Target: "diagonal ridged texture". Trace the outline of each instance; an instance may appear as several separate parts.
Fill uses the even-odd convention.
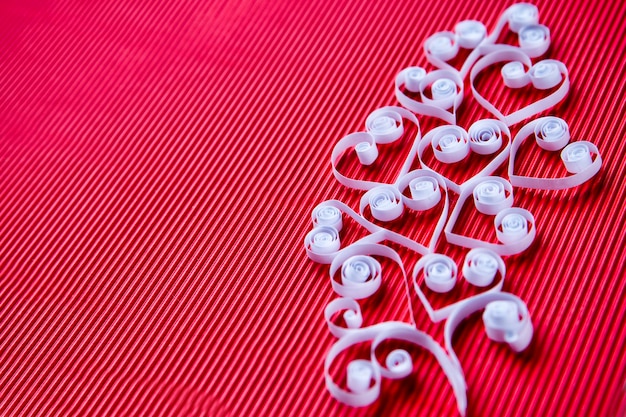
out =
[[[509,3],[496,1],[306,2],[252,1],[101,2],[14,0],[0,3],[0,365],[0,415],[455,415],[453,394],[436,362],[425,355],[411,381],[384,382],[381,400],[367,409],[350,409],[333,400],[324,388],[323,357],[333,342],[321,313],[333,296],[325,267],[308,261],[301,243],[310,226],[310,209],[325,199],[338,198],[355,207],[360,194],[337,185],[330,171],[329,154],[339,138],[362,127],[368,113],[379,106],[394,104],[393,77],[404,66],[426,64],[420,45],[434,31],[451,30],[458,20],[476,18],[491,27]],[[606,163],[599,177],[577,190],[558,193],[519,191],[515,203],[534,212],[539,228],[538,241],[527,254],[507,259],[508,274],[505,289],[527,300],[536,326],[536,339],[530,352],[520,357],[487,341],[476,317],[463,326],[454,342],[468,380],[469,415],[609,416],[624,412],[625,352],[625,170],[626,34],[624,2],[538,2],[542,21],[552,29],[551,56],[568,64],[573,85],[571,96],[552,113],[567,120],[574,137],[596,142]],[[379,305],[366,305],[371,323],[378,318],[408,320],[402,287],[389,282]],[[430,324],[416,299],[412,300],[419,326],[441,341],[443,325]],[[465,126],[487,114],[468,98],[459,119]],[[484,81],[492,99],[504,102],[505,89]],[[540,158],[529,152],[523,167],[541,170]],[[463,230],[477,236],[488,232],[470,223]],[[461,259],[463,251],[443,245],[441,249]],[[416,255],[402,254],[413,265]]]

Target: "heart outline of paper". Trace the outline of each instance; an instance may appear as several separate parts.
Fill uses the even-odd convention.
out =
[[[503,122],[493,119],[482,119],[482,121],[493,121],[497,123],[502,123],[499,128],[505,127],[500,131],[507,136],[507,142],[503,149],[483,168],[476,175],[460,184],[453,181],[428,166],[423,160],[423,156],[424,152],[429,145],[431,145],[434,135],[438,133],[439,131],[456,125],[449,125],[439,126],[432,129],[423,137],[418,146],[417,156],[423,169],[426,169],[434,172],[444,178],[449,189],[457,194],[461,194],[462,190],[468,183],[476,178],[482,178],[491,174],[501,165],[505,162],[509,155],[511,140],[511,136],[509,128]]]
[[[491,66],[499,63],[506,62],[518,61],[530,68],[533,66],[531,58],[520,48],[508,45],[504,45],[494,49],[489,53],[485,55],[475,63],[470,72],[470,84],[473,96],[478,103],[498,119],[505,123],[507,126],[511,126],[524,120],[535,116],[553,107],[563,100],[568,95],[570,84],[568,70],[564,64],[558,61],[551,60],[558,64],[557,66],[561,72],[563,79],[560,84],[559,88],[548,95],[509,114],[505,115],[488,100],[483,97],[478,91],[475,86],[475,79],[482,71]]]
[[[470,297],[461,299],[438,309],[434,309],[427,296],[425,295],[417,281],[418,274],[423,271],[426,263],[433,255],[441,255],[439,254],[428,254],[421,258],[415,265],[412,276],[414,288],[427,313],[432,321],[436,323],[446,319],[455,309],[467,300],[473,297],[479,296],[484,294],[501,292],[506,275],[506,267],[501,257],[497,257],[498,267],[498,272],[500,272],[500,278],[493,287],[480,293]]]
[[[571,142],[569,143],[585,143],[596,156],[592,163],[582,171],[576,174],[553,178],[530,176],[523,176],[515,174],[515,161],[517,152],[526,140],[535,132],[536,128],[544,122],[554,118],[550,117],[543,117],[534,120],[521,128],[511,144],[511,149],[509,158],[508,173],[509,179],[512,185],[522,188],[528,188],[552,190],[561,190],[575,187],[582,184],[590,179],[597,174],[602,165],[602,160],[598,148],[593,144],[587,141]]]
[[[337,167],[340,158],[345,152],[363,142],[376,144],[374,136],[370,133],[366,131],[362,131],[349,134],[345,136],[336,143],[331,154],[331,163],[333,174],[339,183],[350,188],[366,191],[378,186],[385,185],[391,185],[388,183],[356,179],[340,173]],[[417,130],[412,146],[396,179],[400,177],[408,172],[415,158],[417,151],[417,147],[421,139],[421,131],[419,122],[416,116],[409,111],[403,108],[395,106],[384,106],[371,113],[387,111],[398,113],[403,119],[407,119],[415,125]]]
[[[491,250],[501,256],[508,256],[520,253],[527,249],[533,242],[536,235],[536,222],[531,213],[526,210],[514,207],[506,210],[518,209],[526,211],[530,218],[525,218],[531,225],[528,234],[521,239],[514,245],[512,244],[508,245],[500,243],[492,243],[473,238],[453,232],[453,229],[459,217],[461,211],[468,198],[473,195],[473,191],[476,185],[489,177],[475,177],[468,181],[464,186],[445,226],[444,231],[447,242],[454,245],[472,249],[477,247]]]
[[[456,114],[462,103],[464,96],[464,83],[459,72],[453,69],[439,69],[428,73],[421,67],[408,67],[399,72],[395,79],[395,94],[396,98],[401,105],[415,113],[438,118],[449,124],[456,124]],[[424,76],[419,82],[419,89],[422,100],[425,95],[424,91],[431,83],[441,78],[446,78],[452,80],[456,85],[458,89],[453,100],[452,112],[437,106],[423,102],[416,101],[405,94],[400,87],[406,85],[408,76],[411,71],[416,71],[423,72]]]

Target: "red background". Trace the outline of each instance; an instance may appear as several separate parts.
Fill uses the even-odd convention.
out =
[[[368,409],[350,409],[333,400],[324,387],[323,360],[333,341],[321,314],[333,296],[326,267],[307,260],[301,241],[310,228],[310,209],[326,198],[338,198],[355,207],[361,193],[342,188],[332,177],[329,160],[332,147],[343,135],[362,129],[367,113],[382,105],[394,105],[393,78],[405,66],[427,64],[420,45],[434,31],[452,30],[457,20],[481,19],[490,30],[509,3],[497,1],[307,2],[194,1],[158,2],[8,0],[0,6],[0,415],[278,415],[378,414],[455,415],[453,393],[433,357],[418,355],[416,373],[403,382],[384,381],[380,400]],[[542,22],[551,28],[553,43],[548,55],[567,63],[573,84],[569,98],[551,113],[567,120],[574,138],[596,142],[606,163],[599,176],[577,190],[561,192],[516,191],[515,204],[531,210],[537,219],[538,241],[523,255],[506,259],[508,271],[505,289],[526,299],[537,331],[530,351],[520,356],[488,341],[476,316],[458,331],[454,343],[468,379],[469,415],[609,415],[624,414],[625,354],[624,303],[624,171],[626,32],[624,2],[538,2]],[[363,305],[367,325],[383,319],[409,320],[401,284],[392,270],[380,295]],[[538,93],[506,93],[495,71],[478,81],[482,92],[508,111]],[[519,169],[558,176],[558,160],[534,152],[530,144]],[[469,211],[463,232],[489,239],[490,222]],[[443,324],[431,324],[413,292],[417,325],[441,341]],[[465,127],[487,114],[467,95],[458,122]],[[400,146],[384,151],[390,162],[376,167],[388,181],[402,160]],[[427,218],[395,225],[401,232],[423,238]],[[465,252],[441,241],[438,249],[460,262]],[[341,172],[355,173],[360,167],[346,159]],[[410,271],[417,255],[401,252]],[[347,221],[344,242],[358,235]],[[436,123],[422,118],[423,131]]]

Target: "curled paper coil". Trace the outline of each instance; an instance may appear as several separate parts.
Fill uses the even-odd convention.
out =
[[[429,210],[438,204],[442,200],[441,187],[445,188],[445,182],[436,174],[431,171],[425,170],[414,170],[399,179],[398,184],[398,188],[401,192],[408,187],[410,191],[411,197],[409,198],[402,194],[403,203],[412,210],[420,211]]]
[[[350,390],[358,394],[363,393],[367,393],[370,388],[371,381],[374,376],[374,371],[371,362],[367,360],[352,360],[347,367],[347,385]]]
[[[519,31],[519,43],[522,50],[532,58],[536,58],[544,54],[548,49],[550,45],[550,31],[545,25],[532,24],[522,27]]]
[[[532,335],[532,326],[529,320],[525,320],[525,316],[521,313],[527,313],[525,304],[521,305],[512,300],[497,300],[491,302],[487,305],[483,314],[483,320],[487,336],[492,340],[499,343],[507,343],[514,351],[518,352],[524,350],[530,343]]]
[[[460,47],[467,49],[474,49],[487,37],[487,29],[483,23],[475,20],[465,20],[456,24],[454,29],[456,36],[456,40]]]
[[[513,247],[528,247],[534,239],[535,231],[534,222],[534,218],[530,212],[521,208],[508,208],[499,212],[494,219],[494,223],[498,240],[504,244]]]
[[[406,350],[400,349],[396,349],[389,353],[385,361],[385,365],[386,369],[381,367],[381,370],[384,369],[390,373],[386,374],[382,375],[394,379],[404,378],[409,375],[413,370],[413,364],[411,356]]]
[[[326,226],[330,226],[334,228],[339,232],[341,231],[343,226],[342,213],[338,208],[326,205],[320,204],[313,209],[312,214],[313,227]]]
[[[467,299],[452,312],[445,323],[444,332],[444,338],[445,346],[453,362],[461,373],[462,368],[452,345],[453,333],[463,320],[479,310],[485,309],[483,320],[488,337],[494,341],[507,343],[514,352],[520,352],[527,348],[532,340],[533,332],[533,325],[526,304],[518,297],[512,294],[503,292],[487,292]]]
[[[459,50],[459,44],[455,35],[455,33],[449,32],[439,32],[430,36],[424,43],[424,49],[427,57],[434,58],[442,61],[446,61],[450,60],[456,56]]]
[[[503,259],[498,254],[490,250],[481,248],[475,248],[468,252],[465,259],[462,271],[464,278],[473,285],[480,287],[485,287],[492,284],[498,271],[504,276],[506,269]]]
[[[396,109],[386,108],[381,108],[371,113],[366,120],[366,129],[373,137],[376,143],[383,144],[392,143],[401,137],[404,131],[402,116]]]
[[[314,228],[305,236],[304,243],[306,252],[309,258],[316,262],[327,264],[331,263],[336,254],[340,248],[340,239],[337,229],[331,226],[320,226]]]
[[[503,135],[510,136],[508,127],[498,120],[490,119],[483,119],[472,124],[468,131],[469,137],[469,145],[471,150],[476,153],[482,155],[487,155],[495,153],[502,147],[503,141]]]
[[[385,222],[394,220],[401,216],[403,212],[403,203],[401,194],[396,187],[388,185],[381,185],[370,190],[363,195],[361,199],[360,210],[362,216],[365,208],[369,205],[372,216],[377,220]]]
[[[376,160],[378,156],[378,149],[374,137],[370,135],[370,137],[365,137],[363,141],[356,144],[354,148],[356,153],[359,160],[362,165],[369,165],[373,164]]]
[[[372,295],[379,289],[382,282],[382,273],[380,263],[374,258],[368,255],[353,255],[345,259],[345,257],[351,251],[347,251],[342,254],[339,254],[334,258],[330,268],[331,280],[332,286],[336,293],[343,297],[352,298],[357,300],[366,298]],[[341,265],[341,282],[334,281],[334,276]]]
[[[408,67],[404,72],[404,84],[407,90],[414,93],[419,93],[420,89],[420,83],[426,75],[426,70],[421,67]]]
[[[381,265],[376,259],[370,256],[360,255],[356,255],[347,259],[343,264],[341,270],[341,285],[345,288],[349,288],[343,295],[349,295],[356,299],[365,298],[373,294],[380,286],[382,280]]]
[[[420,90],[422,101],[427,104],[446,110],[452,108],[456,109],[456,103],[459,97],[459,93],[463,88],[463,84],[458,83],[459,79],[454,73],[443,70],[439,70],[428,73],[420,82]],[[426,87],[431,88],[431,98],[426,93]]]
[[[570,139],[570,135],[568,125],[563,119],[555,117],[545,117],[538,120],[535,126],[534,132],[537,144],[542,148],[549,151],[556,151],[561,149],[566,146]]]
[[[533,85],[536,89],[545,90],[555,87],[561,83],[564,77],[567,77],[567,70],[564,65],[559,61],[548,59],[538,62],[531,67],[529,71],[529,77]]]
[[[593,160],[592,162],[591,151],[598,155],[598,151],[594,144],[586,141],[572,142],[564,148],[561,153],[561,158],[568,172],[574,174],[578,174],[593,166]]]
[[[339,298],[331,301],[326,307],[324,313],[325,319],[330,332],[336,337],[339,338],[349,334],[352,330],[360,328],[363,323],[363,317],[361,311],[360,306],[356,300],[349,298]],[[343,311],[343,317],[347,327],[341,327],[332,322],[332,318],[335,314],[342,311]]]
[[[463,160],[469,153],[470,149],[468,133],[465,130],[458,126],[443,126],[436,131],[433,135],[431,144],[436,158],[440,161],[446,163],[454,163]]]
[[[508,175],[513,186],[525,188],[553,190],[567,189],[580,185],[594,177],[600,170],[602,166],[602,160],[598,148],[592,143],[585,141],[579,141],[568,144],[570,140],[570,133],[567,123],[562,119],[555,117],[543,117],[535,120],[522,127],[512,142],[508,168]],[[527,138],[534,134],[537,145],[548,151],[557,151],[561,149],[561,158],[567,170],[571,175],[558,178],[550,178],[523,176],[515,173],[515,160],[518,151]]]
[[[512,61],[507,63],[502,67],[501,72],[502,77],[505,85],[510,88],[522,88],[530,83],[530,77],[523,62],[517,61]]]
[[[478,211],[484,214],[491,215],[495,215],[503,209],[512,207],[513,203],[513,189],[510,183],[500,177],[486,177],[475,185],[473,192],[474,202]]]
[[[539,19],[539,12],[537,6],[527,3],[519,3],[511,6],[507,9],[504,15],[507,18],[510,30],[516,33],[520,32],[521,29],[526,26],[537,24]]]
[[[415,268],[414,277],[414,286],[418,286],[416,278],[421,269],[424,275],[424,280],[427,287],[434,292],[443,293],[449,292],[455,286],[458,273],[457,265],[452,259],[444,255],[436,254],[429,254],[420,259]]]

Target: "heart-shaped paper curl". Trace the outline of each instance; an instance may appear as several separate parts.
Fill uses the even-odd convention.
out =
[[[444,205],[432,235],[427,246],[420,244],[405,236],[391,230],[379,228],[383,231],[388,232],[384,239],[397,243],[420,254],[433,252],[445,225],[449,210],[449,199],[447,186],[443,177],[431,170],[418,169],[410,172],[400,177],[395,185],[388,185],[380,186],[370,190],[362,196],[360,203],[360,217],[364,219],[365,208],[369,206],[373,217],[380,221],[391,221],[399,217],[403,212],[405,206],[412,210],[419,211],[429,210],[436,206],[442,198],[441,190],[443,190]],[[408,187],[411,197],[404,194]]]
[[[521,253],[531,245],[536,235],[536,227],[535,220],[531,213],[525,209],[513,207],[505,207],[497,213],[494,219],[494,225],[497,237],[500,243],[492,243],[452,232],[466,201],[469,197],[474,195],[475,188],[482,182],[489,181],[490,177],[471,179],[463,186],[457,202],[444,229],[446,240],[451,244],[472,249],[477,248],[489,249],[501,256],[506,256]],[[498,177],[493,177],[499,181],[505,181]]]
[[[530,122],[521,129],[512,142],[508,168],[508,174],[511,184],[517,187],[537,189],[558,190],[570,188],[583,184],[598,173],[602,165],[602,159],[596,146],[590,142],[584,141],[571,142],[568,146],[570,136],[569,129],[564,120],[556,117],[543,117]],[[522,176],[515,174],[515,160],[517,152],[528,137],[534,133],[536,142],[542,149],[550,151],[561,151],[561,158],[571,175],[558,178],[549,178]],[[596,155],[593,159],[591,154]]]
[[[408,172],[415,157],[417,146],[421,137],[419,122],[414,114],[403,108],[392,106],[386,106],[376,110],[369,115],[366,121],[366,132],[358,132],[347,135],[336,144],[331,155],[331,163],[334,176],[341,184],[351,188],[362,190],[367,190],[387,183],[355,179],[344,175],[338,171],[337,165],[342,154],[353,147],[362,165],[369,165],[373,163],[378,155],[377,144],[390,144],[402,137],[404,130],[403,120],[407,119],[415,125],[417,129],[416,136],[398,177]]]
[[[540,61],[533,65],[530,56],[520,48],[509,46],[499,46],[476,62],[470,73],[470,82],[473,95],[479,104],[508,126],[510,126],[532,117],[555,106],[567,96],[570,85],[568,71],[565,65],[559,61],[553,60],[546,60]],[[507,115],[503,115],[496,107],[479,93],[475,86],[476,77],[485,69],[491,66],[503,62],[507,63],[502,69],[502,76],[505,84],[511,88],[520,88],[531,83],[536,89],[545,90],[559,86],[555,91],[537,101]]]
[[[410,355],[406,351],[401,349],[390,352],[383,367],[376,354],[377,347],[387,340],[392,339],[411,343],[421,347],[434,355],[446,375],[455,395],[459,412],[464,415],[467,407],[466,384],[462,371],[451,359],[443,348],[429,335],[406,323],[390,321],[355,330],[338,339],[328,351],[324,364],[325,385],[330,394],[339,401],[353,407],[362,407],[370,405],[379,398],[382,384],[382,377],[393,379],[405,378],[413,372],[413,365]],[[371,342],[371,360],[356,359],[347,364],[346,375],[346,389],[334,381],[330,371],[333,363],[342,353],[354,346],[367,342]]]
[[[437,70],[427,73],[422,67],[409,67],[397,74],[395,81],[395,94],[398,101],[401,105],[415,113],[438,118],[450,124],[456,124],[456,112],[463,100],[464,94],[464,82],[457,70]],[[403,86],[412,93],[420,93],[421,102],[408,96],[401,88]],[[432,91],[430,97],[425,93],[428,88]]]
[[[509,154],[511,134],[509,129],[503,122],[492,119],[484,119],[476,122],[470,127],[469,132],[456,125],[440,126],[433,129],[426,134],[419,143],[417,153],[422,168],[433,171],[424,161],[424,151],[431,145],[436,158],[445,163],[453,163],[462,160],[471,151],[483,155],[494,154],[504,145],[501,151],[479,172],[473,178],[486,176],[491,174],[501,165],[505,162]],[[468,183],[471,179],[462,184],[459,184],[438,173],[444,179],[449,189],[460,195],[462,186]]]
[[[468,299],[462,299],[439,309],[434,309],[429,300],[422,290],[418,282],[419,274],[423,271],[426,285],[432,287],[428,284],[429,274],[431,269],[436,269],[438,263],[443,262],[454,267],[445,266],[444,270],[450,272],[450,276],[443,280],[440,273],[436,278],[437,282],[445,285],[444,281],[456,281],[457,268],[453,260],[444,255],[436,254],[428,254],[421,258],[415,266],[413,273],[413,285],[416,292],[428,315],[433,322],[438,322],[445,319],[458,307]],[[476,262],[477,256],[487,256],[493,259],[492,262],[495,269],[486,273],[492,273],[491,280],[487,285],[490,285],[496,272],[500,274],[500,278],[494,286],[480,294],[499,292],[502,290],[506,273],[506,267],[502,258],[495,253],[487,250],[482,253],[475,253],[481,249],[472,249],[467,253],[465,263],[463,270],[463,275],[469,275],[469,281],[475,285],[477,281],[471,281],[477,273],[477,268],[471,262]],[[474,275],[470,275],[473,271]]]
[[[494,30],[488,35],[485,25],[481,22],[474,20],[465,20],[456,24],[453,32],[446,31],[433,34],[424,42],[424,52],[428,61],[437,68],[458,72],[461,78],[465,79],[472,66],[482,56],[491,52],[503,44],[496,44],[507,22],[510,30],[518,34],[520,47],[531,57],[537,57],[545,53],[550,44],[550,36],[549,31],[545,26],[539,25],[539,13],[536,6],[528,3],[518,3],[509,7],[499,18]],[[470,49],[472,50],[459,70],[447,63],[458,55],[459,48]]]

